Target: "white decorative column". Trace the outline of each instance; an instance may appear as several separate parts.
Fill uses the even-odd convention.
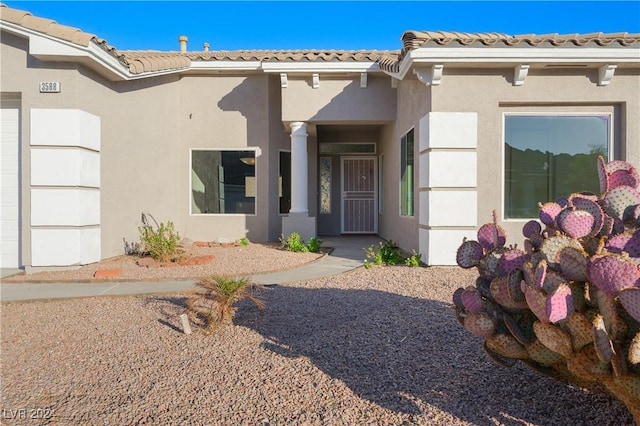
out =
[[[84,111],[73,109],[31,109],[30,114],[30,142],[31,172],[30,176],[31,236],[31,267],[62,267],[87,264],[99,261],[101,257],[100,199],[100,118]]]
[[[477,214],[477,112],[432,112],[420,119],[419,129],[419,251],[422,255],[422,260],[428,265],[455,265],[457,249],[465,237],[471,239],[476,239]]]
[[[303,213],[308,215],[308,173],[307,138],[308,134],[306,132],[307,124],[303,122],[293,122],[291,125],[291,177],[292,184],[291,205],[290,213]]]
[[[291,208],[288,215],[282,218],[282,233],[285,238],[293,232],[298,232],[305,241],[316,236],[316,217],[309,217],[308,204],[308,177],[307,130],[307,123],[303,122],[291,122],[291,132]]]

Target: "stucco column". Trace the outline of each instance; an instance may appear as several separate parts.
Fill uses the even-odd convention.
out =
[[[291,182],[292,188],[290,213],[308,215],[308,174],[307,141],[307,124],[304,122],[293,122],[291,126]]]

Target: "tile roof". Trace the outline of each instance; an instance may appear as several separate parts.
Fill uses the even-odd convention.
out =
[[[397,72],[401,61],[410,51],[421,48],[456,47],[462,48],[467,47],[544,47],[548,46],[555,47],[577,48],[592,47],[640,47],[640,33],[628,33],[624,32],[614,33],[566,34],[568,35],[550,34],[538,35],[534,34],[516,35],[509,35],[501,33],[477,33],[434,31],[406,31],[402,36],[403,49],[399,55],[395,58],[391,56],[384,58],[379,61],[381,69],[392,72]]]
[[[120,51],[108,44],[106,40],[76,28],[59,24],[49,19],[35,17],[28,12],[10,8],[0,3],[0,19],[22,27],[58,38],[77,45],[87,47],[92,43],[98,46],[115,58],[133,74],[190,68],[192,61],[250,61],[273,62],[377,62],[384,71],[397,72],[400,63],[406,54],[412,50],[425,47],[520,47],[533,46],[574,47],[574,48],[599,46],[636,47],[640,44],[640,34],[618,33],[600,33],[560,35],[556,34],[538,35],[533,34],[513,36],[499,33],[474,33],[431,31],[407,31],[402,36],[403,47],[401,51],[367,50],[354,51],[340,50],[249,50],[227,51],[192,51],[184,53],[177,51]]]

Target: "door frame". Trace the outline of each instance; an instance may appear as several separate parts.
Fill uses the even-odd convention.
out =
[[[378,189],[378,164],[376,155],[355,156],[353,155],[344,155],[340,157],[340,226],[341,234],[378,234]],[[373,179],[374,185],[372,202],[373,230],[369,231],[355,232],[351,231],[345,232],[345,202],[346,200],[344,188],[344,181],[345,177],[344,172],[344,166],[345,160],[371,160],[373,167]],[[364,198],[365,200],[369,200],[371,198]]]

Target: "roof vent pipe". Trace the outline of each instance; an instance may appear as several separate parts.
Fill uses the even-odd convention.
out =
[[[188,36],[179,36],[178,40],[180,44],[180,52],[182,53],[186,53],[187,49]]]
[[[206,41],[203,45],[203,49],[206,53],[207,52],[209,51],[209,47],[210,47],[209,43],[206,43]]]

